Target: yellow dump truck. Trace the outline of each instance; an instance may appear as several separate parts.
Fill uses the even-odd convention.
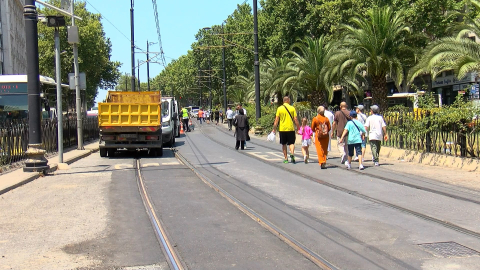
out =
[[[100,135],[99,151],[101,157],[113,157],[117,149],[138,150],[147,149],[152,156],[163,156],[162,140],[161,92],[123,92],[109,91],[107,97],[106,102],[98,104],[98,116]]]

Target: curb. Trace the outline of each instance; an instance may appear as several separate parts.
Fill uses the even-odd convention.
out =
[[[2,190],[0,190],[0,195],[2,195],[7,192],[26,184],[39,178],[43,176],[43,173],[34,172],[30,173],[27,173],[31,175],[27,176],[17,183]],[[85,150],[86,152],[73,157],[69,159],[64,161],[64,163],[71,164],[79,160],[89,156],[93,153],[97,152],[100,150],[97,148],[93,149]],[[52,173],[58,170],[58,164],[54,162],[46,172],[47,175]]]

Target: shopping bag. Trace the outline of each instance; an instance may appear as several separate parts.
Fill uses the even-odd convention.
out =
[[[272,131],[267,137],[267,141],[273,142],[275,141],[275,137],[276,137],[275,133]]]

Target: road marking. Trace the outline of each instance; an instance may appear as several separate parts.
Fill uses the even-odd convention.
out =
[[[133,165],[129,164],[116,164],[114,168],[117,170],[129,169],[133,169]]]
[[[266,153],[260,152],[247,152],[247,153],[267,161],[271,160],[273,160],[269,158],[269,155],[264,154]]]
[[[147,164],[142,165],[143,168],[150,167],[157,167],[161,165],[158,163],[149,163]]]

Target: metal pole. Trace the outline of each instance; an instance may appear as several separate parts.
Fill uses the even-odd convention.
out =
[[[254,58],[255,80],[255,88],[256,110],[256,116],[257,124],[261,116],[260,90],[260,78],[259,65],[258,44],[258,30],[257,9],[257,0],[253,1],[254,23]]]
[[[63,163],[63,121],[62,98],[61,75],[60,47],[59,29],[55,27],[55,43],[56,65],[56,78],[57,100],[57,122],[58,128],[57,126],[58,138],[58,147],[59,163]]]
[[[147,86],[149,92],[150,90],[150,83],[149,68],[149,43],[147,39],[147,54],[146,52],[147,60]]]
[[[140,70],[139,71],[140,65],[139,60],[137,60],[137,65],[138,63],[137,71],[138,69],[137,74],[138,78],[137,79],[138,85],[138,89],[139,93],[141,91],[140,80],[139,76]]]
[[[207,42],[208,58],[208,70],[209,88],[209,100],[210,110],[212,110],[213,109],[212,104],[212,95],[211,72],[211,58],[209,44],[208,40],[207,38]]]
[[[74,61],[75,84],[76,94],[76,101],[77,123],[77,150],[83,150],[83,137],[82,118],[81,95],[79,81],[79,74],[78,51],[78,43],[73,43]],[[74,0],[71,1],[71,6],[72,14],[74,14]],[[72,15],[72,26],[76,25],[75,24],[75,19]]]
[[[223,86],[224,104],[224,114],[226,113],[227,107],[227,103],[226,84],[226,75],[225,56],[225,36],[223,36],[222,39],[222,53],[223,71]],[[222,32],[224,35],[224,25],[222,22]]]
[[[131,0],[130,18],[131,24],[131,67],[132,71],[131,84],[131,91],[135,91],[135,55],[134,48],[135,50],[134,37],[134,0]]]
[[[39,71],[38,38],[37,22],[38,18],[35,4],[35,0],[25,0],[24,12],[25,30],[26,38],[27,68],[28,105],[29,141],[28,148],[26,152],[27,158],[23,170],[26,172],[43,172],[49,168],[47,159],[45,157],[46,152],[42,147],[41,118],[40,90]]]

